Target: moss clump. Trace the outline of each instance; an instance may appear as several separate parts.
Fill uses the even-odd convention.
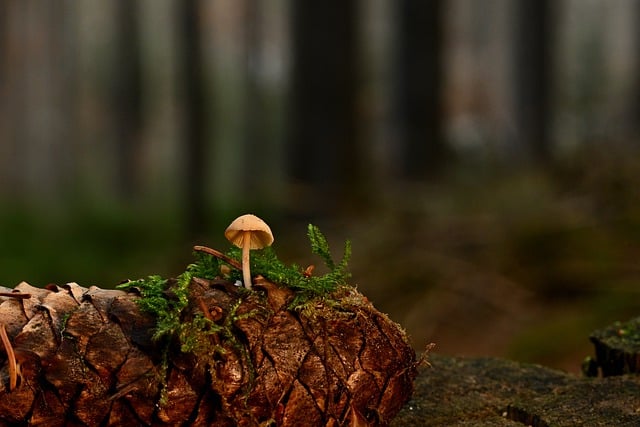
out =
[[[311,247],[311,251],[322,259],[329,271],[328,273],[320,276],[315,276],[311,274],[306,274],[304,270],[296,264],[288,265],[279,260],[274,250],[270,247],[252,253],[251,264],[252,271],[263,276],[274,283],[291,288],[296,294],[289,308],[297,309],[306,304],[309,300],[327,295],[335,291],[339,287],[347,284],[350,274],[347,269],[351,254],[351,245],[349,240],[345,242],[343,258],[337,263],[333,260],[327,240],[316,225],[309,224],[307,234]],[[227,255],[238,260],[241,256],[241,250],[233,247]],[[241,278],[241,272],[236,272],[230,276],[237,281]]]
[[[640,353],[640,317],[624,322],[615,322],[607,328],[594,332],[593,337],[599,340],[610,348],[628,352],[631,353]]]
[[[618,323],[617,337],[619,337],[621,342],[622,342],[635,351],[640,351],[640,318],[637,318],[625,323]]]
[[[180,314],[188,303],[188,286],[193,276],[192,272],[189,269],[180,275],[174,285],[169,287],[169,280],[156,275],[152,275],[145,279],[140,279],[127,282],[118,286],[119,289],[128,290],[137,289],[140,293],[142,297],[136,301],[142,311],[151,314],[156,317],[157,321],[153,339],[158,341],[161,337],[174,335],[180,326]]]
[[[196,261],[188,266],[185,271],[174,280],[155,275],[121,284],[117,288],[125,290],[137,290],[142,297],[136,301],[141,310],[154,316],[157,320],[153,340],[167,339],[165,355],[172,337],[177,337],[182,351],[186,353],[202,353],[204,345],[210,354],[222,353],[222,346],[210,349],[210,337],[215,334],[230,344],[241,353],[245,350],[235,337],[232,327],[233,323],[241,318],[231,311],[222,325],[214,322],[199,314],[186,323],[181,315],[189,302],[188,296],[190,283],[193,278],[213,279],[221,277],[221,260],[208,254],[195,252]],[[333,293],[339,286],[345,286],[350,275],[347,270],[347,265],[351,255],[351,246],[349,241],[345,242],[343,258],[337,263],[333,260],[327,240],[316,225],[309,224],[307,233],[312,252],[320,257],[330,271],[323,276],[313,276],[294,264],[288,266],[279,259],[271,246],[261,250],[252,251],[251,268],[254,273],[263,276],[272,282],[292,289],[296,294],[288,307],[293,310],[303,311],[310,301]],[[234,247],[227,252],[227,256],[237,260],[241,259],[241,249]],[[232,270],[224,277],[229,280],[241,280],[242,271]],[[252,292],[238,287],[238,306],[241,301],[241,297]],[[253,315],[247,312],[244,317]],[[166,359],[162,365],[166,368]]]
[[[221,278],[221,265],[224,261],[208,254],[195,252],[196,261],[188,266],[185,271],[175,279],[167,279],[154,275],[122,284],[117,287],[124,290],[136,290],[142,296],[136,301],[141,310],[154,316],[157,320],[153,337],[155,341],[166,340],[163,352],[160,375],[164,377],[168,366],[167,356],[172,337],[177,338],[182,352],[209,356],[211,366],[215,366],[214,359],[218,356],[223,356],[225,352],[224,342],[228,344],[251,369],[251,362],[246,349],[235,335],[233,326],[236,321],[255,315],[253,312],[238,314],[232,309],[222,323],[212,321],[199,313],[186,322],[182,315],[189,302],[189,287],[193,278],[212,279]],[[304,312],[308,311],[310,301],[332,294],[341,286],[345,286],[350,275],[347,270],[347,265],[351,255],[351,246],[349,241],[345,242],[343,258],[337,264],[333,259],[326,239],[317,226],[309,224],[307,232],[311,247],[311,251],[323,260],[329,272],[321,276],[315,276],[294,264],[288,266],[279,259],[271,246],[261,250],[252,251],[251,268],[254,273],[263,276],[270,281],[289,288],[294,291],[294,296],[288,309]],[[239,286],[237,293],[236,309],[241,303],[244,296],[249,296],[253,292]],[[242,271],[231,270],[223,278],[232,281],[241,279]],[[231,258],[241,260],[241,250],[233,246],[226,255]],[[167,402],[164,389],[159,403]],[[215,344],[212,348],[212,337]]]
[[[594,331],[590,336],[590,340],[594,344],[596,357],[594,358],[588,358],[583,363],[583,373],[589,376],[595,376],[600,372],[604,377],[609,376],[620,375],[628,373],[636,373],[640,372],[640,366],[638,363],[640,356],[640,316],[625,322],[616,322],[605,328]]]
[[[287,265],[278,258],[274,250],[270,247],[252,252],[251,263],[252,271],[279,285],[288,287],[295,291],[295,296],[289,308],[297,311],[312,299],[325,296],[335,291],[338,287],[346,285],[350,276],[347,267],[351,254],[351,245],[349,241],[345,242],[343,258],[337,263],[333,260],[327,240],[316,225],[309,224],[307,233],[310,243],[311,251],[323,260],[329,272],[321,276],[306,274],[304,270],[295,264]],[[185,325],[181,322],[180,315],[188,303],[188,289],[190,281],[195,277],[213,279],[220,276],[221,260],[207,254],[195,252],[196,261],[188,266],[185,272],[178,276],[176,281],[170,285],[170,280],[154,275],[141,279],[130,281],[118,286],[119,289],[129,290],[136,289],[142,295],[138,302],[142,311],[151,314],[158,319],[154,336],[155,340],[168,336],[178,335],[185,338]],[[226,255],[234,259],[241,259],[241,250],[233,246]],[[231,280],[241,280],[241,271],[232,271],[225,277]],[[204,326],[203,322],[199,321],[197,326]]]

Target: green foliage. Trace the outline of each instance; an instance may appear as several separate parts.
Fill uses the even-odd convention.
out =
[[[289,287],[298,293],[290,307],[295,308],[316,297],[320,297],[336,290],[339,286],[346,285],[350,275],[347,268],[351,253],[351,246],[350,241],[346,240],[343,258],[336,264],[331,254],[328,242],[317,226],[309,224],[308,229],[308,235],[312,252],[320,257],[330,272],[321,276],[305,275],[303,269],[296,264],[286,265],[278,258],[271,246],[261,250],[251,251],[251,270],[253,274],[260,274],[272,282]],[[234,247],[226,254],[232,258],[241,259],[241,252],[239,248]],[[236,272],[232,275],[233,279],[241,280],[241,272]]]
[[[309,224],[308,227],[307,235],[310,241],[312,252],[320,256],[323,260],[328,268],[332,271],[336,269],[335,264],[331,255],[328,243],[324,235],[320,231],[318,227],[311,224]]]
[[[158,340],[164,336],[170,336],[176,332],[180,325],[180,314],[184,308],[188,303],[188,286],[193,274],[188,270],[178,277],[176,285],[171,288],[171,295],[168,294],[168,285],[169,281],[157,275],[152,275],[145,279],[140,279],[127,282],[118,286],[119,289],[129,290],[133,288],[138,289],[142,297],[136,301],[142,311],[151,314],[157,318],[156,328],[153,337],[154,340]]]
[[[169,280],[157,275],[150,276],[146,278],[127,282],[117,287],[125,290],[138,289],[142,297],[137,302],[142,311],[151,314],[158,319],[153,337],[156,341],[165,336],[179,336],[185,351],[195,348],[196,341],[186,341],[186,330],[199,330],[206,335],[221,332],[205,319],[196,319],[188,325],[182,324],[180,319],[181,313],[188,303],[188,287],[193,276],[212,280],[220,275],[220,261],[211,255],[195,252],[196,261],[188,266],[185,272],[178,276],[176,282],[169,287]],[[252,252],[251,261],[252,272],[262,275],[275,283],[289,287],[297,292],[291,307],[296,309],[313,298],[323,296],[334,291],[340,286],[345,285],[350,276],[347,270],[347,265],[351,255],[351,246],[349,241],[345,242],[344,255],[340,262],[336,264],[331,254],[328,242],[317,226],[309,224],[308,235],[312,252],[320,257],[330,271],[322,276],[307,275],[296,263],[288,266],[279,259],[271,247]],[[242,258],[240,248],[233,247],[227,255],[236,259]],[[236,271],[231,274],[232,279],[241,279],[241,272]],[[192,339],[198,340],[197,336]]]
[[[331,255],[329,247],[326,239],[317,226],[310,224],[308,226],[308,237],[311,244],[312,252],[320,256],[324,261],[326,265],[331,271],[327,276],[327,279],[332,279],[338,284],[346,284],[346,281],[351,277],[347,270],[348,265],[351,255],[351,244],[349,240],[346,241],[343,253],[343,257],[336,267]]]
[[[166,297],[164,293],[168,280],[158,275],[152,275],[145,279],[131,280],[116,287],[125,290],[138,289],[142,297],[137,302],[142,311],[159,316],[166,312],[170,311],[171,302]]]
[[[125,290],[138,289],[142,297],[136,301],[142,311],[154,315],[157,320],[153,340],[159,340],[163,337],[169,337],[176,333],[181,328],[180,314],[188,303],[187,294],[187,288],[192,276],[188,269],[178,278],[176,286],[171,289],[173,296],[169,297],[168,290],[169,280],[165,279],[158,275],[153,275],[146,278],[127,282],[120,285],[116,288]],[[159,368],[159,373],[162,383],[162,388],[159,403],[164,406],[168,399],[165,381],[168,362],[169,341],[166,341],[162,353],[162,362]]]
[[[207,353],[212,354],[225,352],[221,346],[216,346],[212,350],[210,336],[224,333],[225,329],[221,326],[199,314],[197,314],[192,322],[179,325],[178,335],[181,345],[181,351],[187,353]]]
[[[153,338],[157,340],[164,336],[170,336],[182,329],[180,318],[181,311],[188,305],[188,286],[193,277],[212,279],[218,275],[219,267],[217,260],[210,256],[200,253],[195,253],[196,261],[188,266],[186,270],[178,277],[175,285],[168,289],[169,280],[157,275],[150,276],[144,279],[129,281],[117,287],[124,290],[138,289],[142,297],[137,302],[141,310],[156,317],[157,323]]]
[[[165,338],[159,377],[165,380],[168,363],[168,355],[170,340],[173,336],[180,342],[182,352],[199,354],[206,359],[213,370],[215,365],[215,358],[226,351],[221,342],[229,343],[250,368],[251,383],[254,374],[251,361],[246,348],[234,333],[234,323],[239,320],[260,314],[254,310],[248,313],[238,314],[242,296],[233,304],[222,324],[216,323],[197,313],[190,322],[181,322],[182,311],[188,304],[188,287],[194,277],[214,279],[220,276],[221,261],[210,255],[200,252],[195,252],[196,261],[188,266],[185,271],[174,280],[165,279],[158,275],[150,276],[144,279],[130,281],[118,286],[119,289],[130,290],[136,289],[142,296],[136,301],[141,310],[156,317],[157,321],[153,337],[157,341]],[[308,308],[308,302],[317,297],[323,297],[345,284],[350,276],[346,269],[351,253],[350,241],[346,242],[342,260],[337,265],[332,258],[327,240],[317,227],[309,224],[308,235],[313,253],[320,256],[330,271],[321,277],[307,274],[295,264],[288,266],[280,261],[271,247],[253,252],[251,258],[252,272],[262,275],[277,284],[287,286],[297,293],[289,308],[297,310]],[[226,254],[232,258],[241,259],[241,250],[234,247]],[[163,406],[167,401],[166,386],[164,382],[159,403]],[[241,271],[233,270],[229,279],[241,279]],[[241,289],[241,295],[250,290]]]
[[[196,261],[188,266],[187,270],[192,276],[211,280],[220,275],[220,264],[217,258],[215,258],[207,254],[200,252],[195,252],[194,254]]]

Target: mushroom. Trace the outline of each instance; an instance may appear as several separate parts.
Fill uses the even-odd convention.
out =
[[[263,220],[252,214],[246,214],[235,219],[228,227],[225,232],[225,237],[233,244],[242,249],[242,266],[244,286],[248,289],[252,288],[250,269],[250,258],[249,253],[251,249],[260,249],[269,246],[273,243],[274,238],[270,228]]]

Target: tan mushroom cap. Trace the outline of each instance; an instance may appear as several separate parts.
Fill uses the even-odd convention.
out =
[[[251,214],[245,214],[235,219],[227,228],[224,233],[226,238],[235,245],[241,248],[244,246],[245,231],[251,231],[250,236],[250,249],[260,249],[269,246],[273,243],[274,238],[270,228],[263,220],[256,216]]]

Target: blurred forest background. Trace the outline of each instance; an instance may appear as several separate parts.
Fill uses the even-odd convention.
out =
[[[23,280],[38,285],[69,282],[109,287],[126,278],[178,274],[191,259],[191,246],[196,243],[227,250],[223,230],[239,213],[254,212],[273,226],[276,250],[284,261],[304,265],[321,262],[312,256],[305,237],[307,222],[321,226],[339,258],[345,238],[353,241],[352,281],[383,311],[407,328],[417,348],[433,340],[442,354],[497,355],[578,371],[581,358],[592,353],[587,337],[592,329],[640,314],[640,0],[327,0],[320,2],[276,0],[125,0],[43,1],[0,1],[0,284],[11,287]]]

